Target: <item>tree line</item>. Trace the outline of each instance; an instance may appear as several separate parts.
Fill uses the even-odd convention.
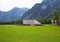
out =
[[[58,21],[58,17],[59,19],[58,14],[58,10],[56,8],[54,11],[53,9],[52,16],[49,18],[42,18],[36,19],[43,24],[51,24],[51,19],[54,19]],[[23,20],[11,20],[13,21],[5,22],[0,22],[0,24],[14,24],[23,25]]]

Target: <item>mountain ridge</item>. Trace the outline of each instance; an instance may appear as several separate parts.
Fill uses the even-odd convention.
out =
[[[32,19],[45,18],[46,17],[47,18],[52,16],[52,14],[53,10],[57,8],[59,10],[60,10],[59,6],[60,8],[60,0],[56,1],[58,0],[43,0],[42,3],[38,3],[34,5],[31,9],[24,13],[24,15],[20,18],[23,19]]]
[[[9,11],[5,12],[7,11],[0,11],[0,21],[8,21],[13,20],[20,19],[20,18],[23,14],[25,12],[29,9],[27,8],[21,8],[15,7]]]

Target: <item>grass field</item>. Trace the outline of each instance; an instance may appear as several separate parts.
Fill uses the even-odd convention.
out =
[[[23,26],[9,25],[0,25],[0,42],[60,42],[60,26],[47,25],[39,26]]]

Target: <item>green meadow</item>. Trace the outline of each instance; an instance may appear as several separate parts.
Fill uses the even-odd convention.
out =
[[[0,25],[0,42],[60,42],[60,26],[49,25],[35,26],[25,26],[11,25]]]

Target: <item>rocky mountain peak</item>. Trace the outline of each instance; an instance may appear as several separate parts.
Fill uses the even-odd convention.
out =
[[[22,19],[26,18],[27,16],[29,20],[30,19],[35,18],[33,19],[42,18],[47,18],[52,16],[52,11],[57,8],[59,11],[60,9],[60,0],[43,0],[42,3],[36,4],[29,10],[27,12],[26,11],[22,17]]]

